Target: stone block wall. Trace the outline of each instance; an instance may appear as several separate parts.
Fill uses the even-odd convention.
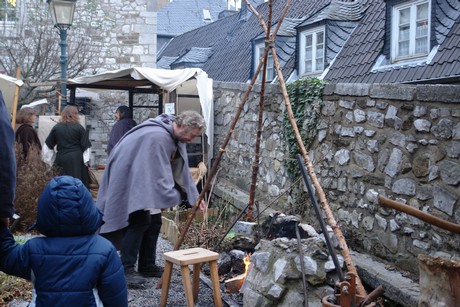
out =
[[[452,259],[460,259],[460,239],[458,235],[428,224],[410,215],[381,207],[376,200],[379,195],[404,203],[453,223],[460,224],[460,85],[330,84],[324,88],[324,105],[316,139],[309,151],[316,173],[327,196],[329,204],[350,248],[393,262],[399,267],[414,274],[418,273],[417,254],[428,254]],[[288,177],[283,162],[285,158],[285,147],[282,128],[284,104],[277,84],[266,88],[263,137],[261,149],[256,198],[261,204],[261,208],[268,206],[273,209],[288,210],[293,204],[307,201],[290,191],[293,184]],[[237,190],[248,193],[250,184],[257,126],[260,87],[255,86],[252,91],[235,128],[220,165],[221,170],[217,178],[219,192]],[[215,104],[215,151],[219,150],[247,88],[248,84],[216,83],[214,92]],[[307,209],[305,217],[310,224],[316,219],[313,209]],[[300,189],[304,186],[295,185]]]
[[[99,3],[97,8],[104,18],[110,19],[111,23],[107,23],[108,28],[99,28],[90,39],[98,43],[101,51],[94,67],[99,71],[102,66],[104,71],[131,67],[133,66],[156,67],[156,36],[157,14],[148,4],[149,1],[141,0],[130,1],[122,0],[111,1],[105,0]]]

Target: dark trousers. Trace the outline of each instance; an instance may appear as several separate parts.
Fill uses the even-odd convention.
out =
[[[133,269],[137,259],[138,261],[138,271],[146,270],[154,265],[156,260],[156,247],[162,223],[161,213],[151,215],[149,211],[141,210],[129,214],[129,225],[126,229],[121,248],[121,259],[125,269]]]

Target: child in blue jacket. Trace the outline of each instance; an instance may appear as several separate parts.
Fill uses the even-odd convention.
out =
[[[12,235],[4,223],[0,223],[0,268],[3,272],[30,280],[33,284],[32,300],[30,306],[128,306],[127,299],[127,288],[122,263],[113,245],[107,240],[95,232],[102,224],[102,213],[97,209],[89,192],[80,180],[69,176],[61,176],[52,179],[48,184],[39,198],[37,212],[37,219],[34,226],[43,236],[31,238],[23,245],[16,244]]]

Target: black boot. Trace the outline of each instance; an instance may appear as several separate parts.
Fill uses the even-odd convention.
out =
[[[148,277],[162,277],[162,276],[164,269],[163,267],[152,265],[153,266],[148,266],[144,268],[139,268],[139,273],[141,276]]]
[[[130,269],[125,269],[125,276],[128,288],[134,289],[139,288],[143,288],[146,283],[147,283],[147,279],[139,275],[134,269],[135,268],[128,268]]]

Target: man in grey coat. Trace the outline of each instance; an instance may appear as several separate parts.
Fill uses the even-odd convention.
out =
[[[108,160],[98,193],[97,206],[103,212],[105,224],[100,228],[100,233],[112,241],[116,247],[120,247],[121,256],[125,271],[128,286],[133,287],[141,285],[146,281],[144,277],[161,277],[163,269],[155,264],[156,254],[156,246],[161,226],[161,209],[170,208],[180,204],[182,200],[181,193],[186,194],[189,204],[194,205],[198,199],[199,194],[189,171],[186,144],[202,133],[205,128],[204,118],[199,113],[192,111],[186,111],[176,117],[171,115],[164,114],[148,120],[133,128],[122,137],[111,153]],[[201,201],[200,208],[205,208],[205,201]],[[138,273],[134,270],[137,259],[138,263]],[[120,245],[121,234],[123,239]]]

